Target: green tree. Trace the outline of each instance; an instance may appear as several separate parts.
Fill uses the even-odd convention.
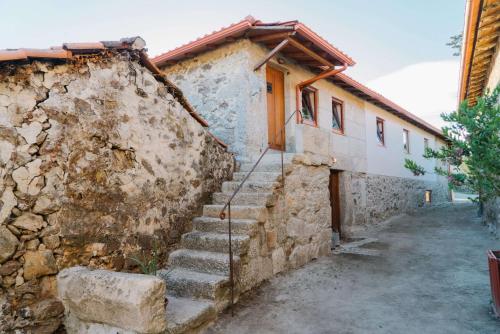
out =
[[[479,201],[483,203],[491,198],[500,196],[500,105],[499,101],[500,93],[500,84],[491,93],[487,92],[484,96],[480,97],[475,105],[471,106],[465,101],[460,105],[459,110],[440,116],[449,124],[442,129],[448,144],[436,150],[427,148],[423,156],[428,159],[438,159],[451,167],[447,170],[439,167],[435,167],[435,173],[448,177],[450,188],[455,189],[464,184],[479,194]],[[410,159],[406,159],[404,166],[416,175],[424,175],[427,171]],[[466,174],[463,170],[467,170]]]

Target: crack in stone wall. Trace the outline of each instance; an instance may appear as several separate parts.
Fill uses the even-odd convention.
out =
[[[59,327],[62,313],[60,303],[55,297],[55,274],[64,267],[80,265],[123,271],[139,271],[130,257],[148,258],[154,243],[161,250],[159,259],[166,259],[169,251],[175,247],[182,234],[191,229],[190,222],[213,191],[218,190],[222,181],[232,175],[233,159],[183,108],[163,84],[157,81],[150,72],[139,64],[139,55],[132,52],[116,53],[108,52],[102,55],[78,57],[69,63],[34,62],[16,66],[9,64],[0,66],[0,332],[19,329],[50,333]]]

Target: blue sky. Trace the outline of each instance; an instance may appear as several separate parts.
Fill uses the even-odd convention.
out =
[[[146,40],[150,55],[156,55],[224,26],[238,21],[249,14],[264,21],[270,21],[298,19],[352,57],[358,64],[347,73],[365,84],[375,83],[377,88],[396,102],[404,105],[406,101],[401,101],[384,82],[383,78],[396,74],[407,67],[417,64],[437,62],[456,63],[458,59],[445,44],[450,36],[462,31],[465,0],[384,0],[276,1],[251,0],[246,2],[236,1],[175,1],[167,0],[159,1],[101,0],[71,1],[49,0],[39,1],[31,0],[0,0],[0,49],[24,47],[43,48],[69,42],[115,40],[122,37],[140,35]]]

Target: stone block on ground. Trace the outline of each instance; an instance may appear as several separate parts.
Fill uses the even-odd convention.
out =
[[[105,324],[111,326],[138,333],[160,333],[166,329],[166,313],[165,300],[166,286],[163,280],[154,276],[116,272],[101,270],[90,270],[84,267],[74,267],[61,271],[58,275],[58,294],[65,307],[66,312],[84,322]]]

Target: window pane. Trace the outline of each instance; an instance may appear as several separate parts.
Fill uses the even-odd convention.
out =
[[[377,136],[379,143],[384,144],[384,124],[382,120],[377,119]]]
[[[403,147],[405,152],[409,153],[409,131],[407,130],[403,130]]]
[[[302,115],[304,119],[314,121],[314,92],[304,89],[302,92]]]
[[[338,103],[334,101],[332,103],[332,128],[341,130],[342,128],[342,123],[341,125],[342,120],[341,111],[341,104]]]

